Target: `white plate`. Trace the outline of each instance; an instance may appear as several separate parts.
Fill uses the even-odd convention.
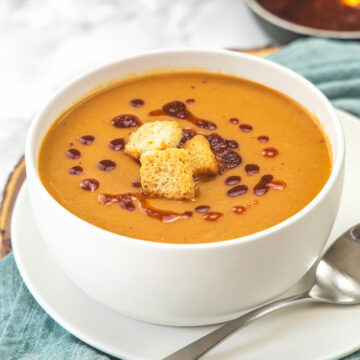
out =
[[[126,359],[147,360],[160,359],[215,328],[217,326],[205,327],[182,328],[153,325],[123,317],[95,301],[79,289],[65,276],[52,257],[42,240],[33,217],[28,198],[27,187],[23,186],[16,203],[12,224],[12,241],[15,258],[21,274],[31,293],[48,314],[71,333],[87,343],[107,353]],[[234,335],[203,358],[213,360],[240,359],[244,360],[283,359],[301,360],[308,359],[332,359],[350,353],[360,347],[360,306],[345,307],[315,304],[306,304],[272,314]],[[360,221],[360,169],[359,165],[360,147],[360,120],[339,111],[345,131],[347,149],[345,187],[338,217],[330,241],[352,225]]]

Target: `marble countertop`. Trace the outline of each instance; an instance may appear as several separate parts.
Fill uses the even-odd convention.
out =
[[[75,76],[91,68],[112,60],[152,49],[176,47],[191,47],[222,48],[227,47],[248,48],[261,47],[272,42],[271,38],[264,32],[246,6],[244,0],[127,0],[1,0],[0,5],[0,42],[1,46],[0,67],[0,130],[0,190],[4,185],[9,173],[23,152],[27,129],[35,113],[46,101],[56,89]]]

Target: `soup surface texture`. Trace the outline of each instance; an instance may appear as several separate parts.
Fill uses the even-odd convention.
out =
[[[132,78],[93,95],[77,104],[58,118],[45,136],[40,150],[38,164],[41,179],[48,192],[65,208],[87,222],[115,233],[139,239],[172,243],[202,243],[233,239],[263,230],[281,222],[301,210],[316,196],[325,184],[331,172],[330,147],[319,125],[304,108],[283,94],[256,83],[230,76],[197,72],[175,72]],[[225,154],[225,167],[220,167],[220,175],[198,180],[197,197],[193,200],[176,200],[142,197],[138,162],[124,153],[124,146],[130,133],[136,130],[141,123],[150,122],[157,120],[177,121],[183,129],[193,129],[185,132],[182,142],[196,133],[206,135],[215,154]],[[129,201],[104,203],[102,194],[116,195],[132,193]],[[141,208],[140,197],[146,202],[146,206],[155,208],[146,214]],[[179,104],[192,116],[183,116],[175,111]],[[163,111],[173,105],[174,111]],[[185,216],[174,217],[174,212]],[[147,216],[161,214],[166,216]]]

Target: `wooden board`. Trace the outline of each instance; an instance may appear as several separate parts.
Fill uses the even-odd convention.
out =
[[[0,209],[0,259],[6,255],[11,251],[11,241],[10,232],[11,218],[15,201],[22,184],[24,181],[26,176],[25,165],[25,161],[24,157],[22,157],[10,175],[4,189],[3,194],[2,201]]]

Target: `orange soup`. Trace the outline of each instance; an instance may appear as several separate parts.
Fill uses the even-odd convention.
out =
[[[172,243],[201,243],[228,240],[258,232],[281,222],[300,211],[318,194],[327,181],[332,167],[329,143],[318,122],[300,105],[283,94],[261,85],[237,77],[197,72],[173,72],[133,78],[114,85],[83,100],[60,116],[51,127],[44,139],[40,150],[38,164],[40,177],[48,192],[65,208],[80,218],[96,226],[125,236],[152,241]],[[124,149],[131,133],[137,131],[142,124],[156,121],[176,121],[182,129],[183,137],[175,147],[181,147],[196,135],[201,134],[206,138],[218,164],[218,175],[194,178],[196,196],[190,200],[175,200],[144,195],[140,175],[140,162],[125,153]],[[178,181],[184,180],[179,176]]]

